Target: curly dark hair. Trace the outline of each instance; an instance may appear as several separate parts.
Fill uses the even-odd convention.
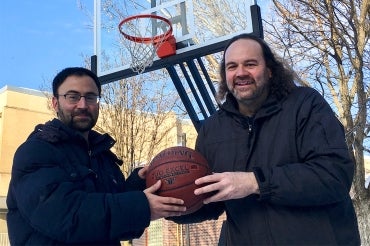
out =
[[[264,60],[265,58],[266,65],[271,71],[272,75],[270,79],[270,94],[276,95],[276,98],[281,99],[287,96],[293,89],[297,87],[294,81],[296,77],[294,71],[288,67],[285,63],[280,60],[278,60],[270,48],[264,40],[252,34],[248,34],[240,34],[232,38],[229,42],[224,49],[223,57],[221,62],[219,71],[220,79],[217,96],[218,103],[224,100],[229,92],[226,81],[225,60],[225,52],[231,44],[240,39],[250,39],[255,41],[259,43],[262,49]]]

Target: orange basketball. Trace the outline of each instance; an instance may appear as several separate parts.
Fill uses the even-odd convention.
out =
[[[158,195],[162,196],[178,198],[184,200],[184,204],[187,208],[186,214],[192,213],[199,209],[203,206],[203,201],[206,196],[202,195],[194,196],[194,190],[200,187],[194,184],[195,179],[202,177],[211,173],[207,160],[198,152],[190,148],[181,146],[166,148],[154,157],[150,164],[146,178],[146,186],[149,187],[156,183],[159,180],[161,180],[161,187],[157,192]]]

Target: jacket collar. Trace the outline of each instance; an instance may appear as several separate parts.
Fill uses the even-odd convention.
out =
[[[270,94],[265,102],[262,106],[257,112],[254,118],[260,118],[267,117],[281,110],[281,101],[278,101],[274,96]],[[234,96],[230,93],[228,93],[226,97],[226,101],[220,106],[221,110],[223,110],[237,117],[246,117],[239,112],[238,108],[238,104]]]
[[[58,119],[54,119],[43,124],[40,124],[36,126],[34,131],[30,134],[29,138],[37,138],[51,143],[55,143],[67,141],[73,141],[82,143],[86,143],[84,139],[81,134],[74,130],[68,127],[64,124]],[[92,149],[98,148],[98,149],[102,148],[107,149],[105,148],[110,148],[115,144],[115,140],[107,134],[101,134],[93,130],[91,130],[89,134],[89,144]]]

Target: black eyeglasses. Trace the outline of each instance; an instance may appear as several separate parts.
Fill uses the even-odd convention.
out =
[[[82,97],[84,97],[87,104],[96,104],[99,102],[100,98],[100,96],[93,94],[87,94],[83,96],[83,95],[76,93],[67,93],[63,95],[56,95],[58,96],[62,96],[66,99],[68,103],[72,104],[76,104],[80,101]]]

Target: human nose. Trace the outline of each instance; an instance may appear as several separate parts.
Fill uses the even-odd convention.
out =
[[[246,67],[240,64],[241,65],[238,65],[235,72],[236,76],[243,76],[248,75],[250,74],[248,70],[247,68],[246,70]]]
[[[81,96],[80,100],[78,101],[77,106],[79,108],[87,108],[87,104],[86,99],[84,96]]]

